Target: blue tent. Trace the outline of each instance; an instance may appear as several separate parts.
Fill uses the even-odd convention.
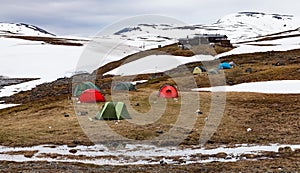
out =
[[[230,69],[231,67],[231,65],[227,62],[222,62],[224,63],[220,63],[218,68],[221,69]]]

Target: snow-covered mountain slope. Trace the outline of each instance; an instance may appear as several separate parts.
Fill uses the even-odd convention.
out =
[[[60,77],[64,77],[66,73],[74,68],[80,56],[80,54],[84,48],[83,46],[71,46],[59,45],[41,44],[44,42],[34,41],[30,41],[21,39],[7,38],[0,38],[0,57],[1,61],[0,66],[0,75],[11,77],[22,78],[42,78],[50,81]]]
[[[295,29],[300,27],[299,22],[293,15],[268,14],[255,12],[239,12],[241,13],[227,15],[221,19],[215,24],[212,25],[231,31],[240,37],[235,37],[231,36],[232,38],[247,39],[253,37],[261,36],[274,33]]]
[[[13,78],[39,78],[41,79],[5,87],[0,90],[0,97],[7,96],[14,94],[20,91],[30,90],[37,85],[42,83],[54,81],[58,78],[67,76],[70,71],[75,68],[81,53],[85,46],[71,46],[61,45],[41,44],[44,42],[38,41],[30,41],[21,39],[9,38],[4,38],[0,37],[0,57],[1,61],[0,66],[0,75],[7,76]]]
[[[259,52],[270,51],[282,51],[300,48],[300,42],[298,41],[300,36],[300,19],[291,15],[269,14],[254,12],[240,12],[238,13],[230,14],[225,16],[213,24],[207,25],[177,25],[169,23],[159,23],[151,24],[147,23],[134,25],[122,28],[111,35],[104,36],[105,39],[122,40],[125,44],[133,47],[137,47],[143,50],[157,47],[158,45],[162,46],[178,42],[178,39],[187,37],[191,38],[198,35],[215,34],[227,35],[229,40],[238,48],[217,56],[218,57],[234,54]]]
[[[48,37],[50,36],[54,36],[54,34],[47,32],[47,31],[36,26],[22,23],[0,23],[0,35],[16,35],[33,36],[44,36]]]
[[[148,41],[150,38],[147,36],[151,36],[151,39],[156,38],[161,40],[160,41],[173,39],[184,38],[188,36],[191,37],[201,34],[222,34],[227,35],[229,39],[233,42],[239,42],[244,41],[248,39],[270,34],[276,33],[299,28],[300,24],[299,20],[297,20],[295,16],[289,15],[269,14],[254,12],[240,12],[225,16],[213,24],[207,25],[188,25],[182,26],[170,24],[140,24],[136,26],[127,27],[115,32],[115,35],[118,35],[125,39],[129,37],[132,39]]]

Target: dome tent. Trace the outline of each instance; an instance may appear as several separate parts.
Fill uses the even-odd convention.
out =
[[[114,120],[127,119],[131,119],[131,117],[127,109],[125,104],[122,102],[106,102],[103,106],[101,110],[97,113],[95,118],[98,120]]]
[[[160,88],[158,96],[160,97],[167,98],[176,98],[178,97],[178,93],[176,88],[172,85],[171,85],[165,84],[167,85],[164,85]]]
[[[230,69],[231,67],[231,65],[227,62],[223,62],[219,64],[218,68],[221,69]]]
[[[81,83],[75,86],[75,88],[73,90],[73,96],[80,96],[82,92],[88,89],[95,89],[99,91],[100,91],[100,88],[93,83],[91,82],[84,82],[82,83]]]
[[[202,74],[202,70],[198,67],[195,67],[193,71],[193,74]]]
[[[200,74],[204,72],[207,72],[206,68],[203,66],[196,66],[193,70],[193,74]]]
[[[84,91],[83,91],[79,98],[79,101],[83,103],[88,103],[101,102],[105,102],[105,98],[98,90],[94,89],[88,89]]]
[[[202,66],[199,66],[199,68],[200,68],[202,72],[207,72],[207,71],[206,67]]]
[[[136,91],[136,89],[134,85],[132,83],[128,82],[118,82],[113,88],[113,90],[119,90],[132,91]]]

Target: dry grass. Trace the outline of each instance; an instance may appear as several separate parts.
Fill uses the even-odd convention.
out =
[[[130,92],[127,106],[130,113],[134,120],[140,119],[140,122],[148,118],[149,122],[141,125],[135,124],[122,120],[116,124],[116,121],[99,121],[97,120],[89,121],[89,117],[93,118],[104,103],[97,105],[95,110],[94,104],[80,104],[77,110],[88,111],[89,115],[76,117],[71,101],[66,99],[48,102],[47,101],[30,103],[15,107],[2,110],[0,114],[2,121],[1,120],[0,139],[1,145],[16,146],[23,146],[43,144],[91,144],[89,139],[96,139],[92,137],[93,133],[98,134],[102,134],[99,130],[99,126],[104,123],[108,125],[114,131],[127,138],[137,140],[147,140],[152,139],[166,133],[171,129],[178,118],[180,107],[188,108],[184,116],[189,117],[193,117],[197,108],[193,107],[189,107],[189,102],[185,101],[181,103],[182,98],[175,100],[172,99],[167,101],[167,108],[159,115],[152,115],[150,110],[156,108],[152,100],[148,101],[148,96],[158,91],[155,89],[141,88],[139,92]],[[262,144],[269,143],[299,143],[299,133],[300,95],[280,95],[249,93],[228,93],[227,96],[226,108],[221,123],[213,137],[210,139],[208,144],[219,145],[217,144],[254,143]],[[179,125],[174,132],[169,140],[174,142],[179,135],[187,135],[187,138],[181,143],[185,145],[191,145],[198,144],[201,131],[206,122],[204,119],[209,115],[211,95],[207,92],[200,92],[200,110],[204,113],[196,117],[196,122],[192,129],[184,128],[184,123]],[[115,139],[106,138],[102,141],[112,141]],[[158,107],[156,112],[160,112],[162,108]],[[252,128],[251,132],[246,131],[247,128]],[[69,117],[65,117],[64,114],[69,114]],[[150,119],[146,116],[154,116]],[[134,105],[139,102],[139,106]],[[156,100],[158,104],[161,101]],[[155,107],[150,108],[150,105]]]
[[[46,102],[48,101],[40,102],[36,102],[24,104],[13,108],[5,109],[1,111],[0,116],[2,120],[0,123],[2,128],[0,130],[0,139],[1,145],[16,146],[30,146],[40,144],[64,144],[77,143],[88,144],[90,143],[80,128],[75,114],[72,106],[71,102],[66,99],[57,101]],[[64,117],[65,113],[69,115],[69,117]]]

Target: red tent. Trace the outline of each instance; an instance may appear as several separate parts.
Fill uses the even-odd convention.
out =
[[[84,91],[83,91],[79,98],[80,102],[86,103],[99,102],[105,102],[105,98],[104,97],[98,90],[94,89],[88,89]]]
[[[163,85],[160,89],[159,93],[159,97],[170,98],[176,98],[178,97],[178,93],[176,88],[174,86],[170,85]]]

